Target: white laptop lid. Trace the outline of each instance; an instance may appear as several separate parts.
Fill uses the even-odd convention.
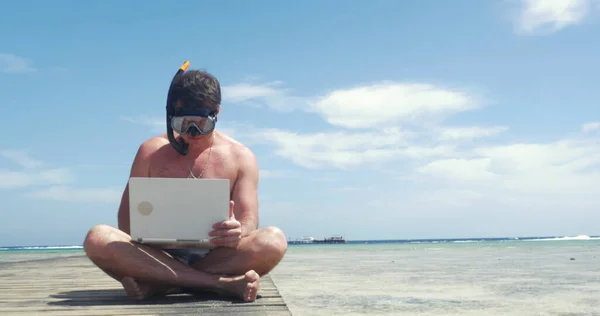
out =
[[[209,238],[208,233],[213,230],[212,225],[229,218],[230,185],[228,179],[203,179],[130,177],[129,182],[130,216],[130,224],[131,236],[134,241],[139,238],[158,239],[205,240]]]

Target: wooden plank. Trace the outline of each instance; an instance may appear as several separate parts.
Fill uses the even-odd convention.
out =
[[[128,299],[119,283],[106,275],[96,267],[85,257],[77,256],[43,260],[0,264],[0,315],[13,315],[22,316],[42,313],[50,315],[130,315],[134,316],[149,315],[220,315],[224,314],[247,315],[292,315],[275,285],[268,275],[261,278],[259,296],[255,302],[245,303],[207,293],[191,295],[186,294],[172,295],[145,301],[136,301]]]

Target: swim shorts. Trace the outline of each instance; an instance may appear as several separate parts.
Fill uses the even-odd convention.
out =
[[[189,266],[197,262],[208,254],[209,250],[201,249],[165,249],[164,251],[168,253],[183,263]]]

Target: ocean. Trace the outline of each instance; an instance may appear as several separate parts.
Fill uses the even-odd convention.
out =
[[[376,241],[352,241],[347,244],[291,245],[284,259],[271,274],[283,297],[294,315],[562,315],[600,315],[600,237],[578,236],[574,237],[535,237],[519,238]],[[44,259],[62,256],[84,255],[80,246],[39,246],[35,247],[0,247],[0,270],[3,263]]]

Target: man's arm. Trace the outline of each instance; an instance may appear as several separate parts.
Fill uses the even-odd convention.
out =
[[[241,223],[242,229],[242,237],[246,236],[258,228],[258,192],[259,170],[256,158],[250,149],[244,148],[238,158],[239,169],[236,182],[235,182],[232,194],[232,199],[234,202],[234,212],[236,219]]]
[[[139,147],[131,167],[130,173],[130,177],[149,177],[150,163],[151,154],[156,151],[156,140],[152,139],[145,142]],[[130,225],[129,202],[129,188],[127,184],[122,195],[121,201],[118,212],[118,229],[130,235]]]

